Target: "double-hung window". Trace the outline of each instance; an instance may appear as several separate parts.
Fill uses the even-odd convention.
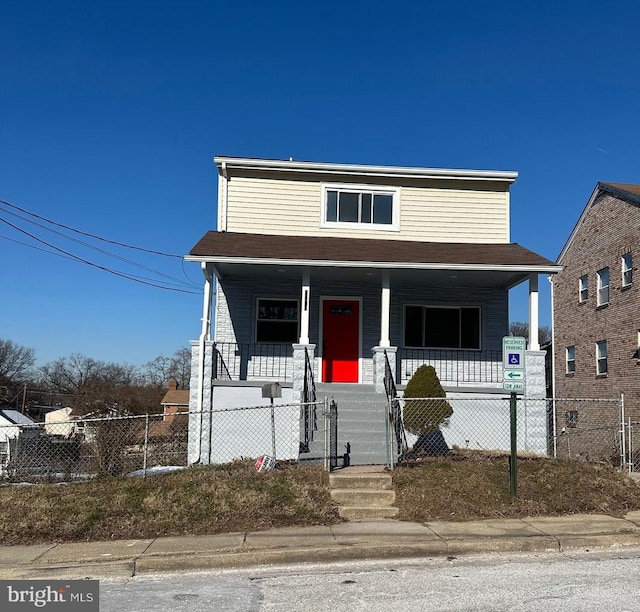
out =
[[[258,298],[256,313],[256,343],[294,343],[298,341],[299,317],[298,301],[293,299]]]
[[[472,349],[480,349],[480,331],[481,311],[480,307],[449,307],[414,305],[406,305],[405,309],[404,324],[404,347],[423,348]]]
[[[566,373],[568,374],[575,373],[576,366],[575,357],[575,346],[574,345],[566,347]]]
[[[601,306],[609,303],[609,268],[603,268],[597,272],[597,305]]]
[[[596,343],[596,371],[598,375],[602,375],[607,374],[608,370],[607,340],[603,340]]]
[[[633,262],[631,253],[626,253],[622,258],[621,262],[622,266],[622,287],[626,287],[632,285],[633,275]]]
[[[379,187],[351,185],[323,185],[322,226],[342,226],[352,228],[398,230],[399,206],[399,189],[387,187]]]
[[[588,298],[588,275],[585,274],[579,278],[579,303],[585,302]]]

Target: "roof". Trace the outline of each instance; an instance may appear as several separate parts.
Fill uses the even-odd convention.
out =
[[[343,164],[289,160],[281,160],[216,156],[213,160],[223,175],[233,169],[260,171],[268,171],[362,176],[380,176],[404,178],[418,178],[425,179],[429,178],[483,181],[498,181],[514,183],[519,173],[512,171],[477,170],[409,167]]]
[[[165,395],[161,401],[161,405],[170,405],[189,406],[189,397],[190,393],[189,389],[170,389]]]
[[[612,183],[598,182],[573,229],[562,249],[556,261],[560,263],[568,249],[591,207],[595,204],[598,196],[602,193],[608,193],[617,198],[623,200],[640,207],[640,184]]]
[[[551,261],[515,243],[497,244],[427,242],[349,238],[301,236],[286,236],[240,233],[208,231],[192,249],[187,259],[217,263],[243,263],[301,265],[341,267],[359,267],[425,269],[459,269],[521,271],[548,273],[557,272],[561,269]]]
[[[24,425],[30,425],[35,423],[32,419],[25,415],[15,410],[9,409],[0,409],[0,415],[9,421],[13,424]]]

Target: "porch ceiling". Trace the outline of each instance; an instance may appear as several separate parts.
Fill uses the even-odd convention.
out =
[[[380,284],[382,271],[389,271],[392,285],[410,283],[427,283],[433,285],[457,286],[510,287],[523,281],[532,273],[556,273],[562,268],[541,256],[517,244],[442,243],[408,241],[302,236],[286,236],[213,232],[208,232],[192,250],[186,260],[213,263],[219,276],[257,276],[301,275],[304,268],[311,269],[312,279],[328,278]]]

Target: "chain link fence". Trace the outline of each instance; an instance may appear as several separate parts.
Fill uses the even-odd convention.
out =
[[[265,455],[281,460],[329,466],[330,432],[331,413],[325,401],[306,404],[271,405],[206,411],[97,418],[77,418],[39,423],[0,425],[0,478],[13,482],[46,482],[84,480],[99,476],[142,475],[197,463],[227,463],[235,460],[252,459]]]
[[[405,459],[433,456],[441,456],[453,451],[509,452],[511,443],[510,428],[510,397],[487,397],[481,398],[457,397],[453,393],[446,398],[400,398],[393,400],[399,406],[406,435],[406,448],[401,448],[400,438],[395,431],[391,443],[395,456]],[[543,399],[517,398],[517,452],[544,455],[549,452],[548,423],[548,402]],[[392,405],[391,414],[398,409]]]
[[[625,436],[624,397],[613,399],[557,398],[548,400],[551,406],[551,411],[555,418],[555,433],[553,437],[554,455],[560,458],[580,459],[586,461],[604,463],[621,467],[628,462],[626,447],[627,436]]]

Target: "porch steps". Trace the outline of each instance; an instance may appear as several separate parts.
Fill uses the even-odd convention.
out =
[[[376,393],[373,385],[326,383],[317,384],[316,391],[319,398],[327,397],[336,401],[338,409],[338,455],[342,456],[345,452],[346,443],[350,443],[350,457],[351,465],[386,465],[387,461],[386,430],[387,406],[385,394]]]
[[[385,519],[395,517],[399,509],[393,505],[396,498],[393,488],[391,475],[384,470],[383,466],[352,466],[332,473],[329,477],[330,483],[331,497],[338,505],[338,511],[341,518],[352,521]]]

